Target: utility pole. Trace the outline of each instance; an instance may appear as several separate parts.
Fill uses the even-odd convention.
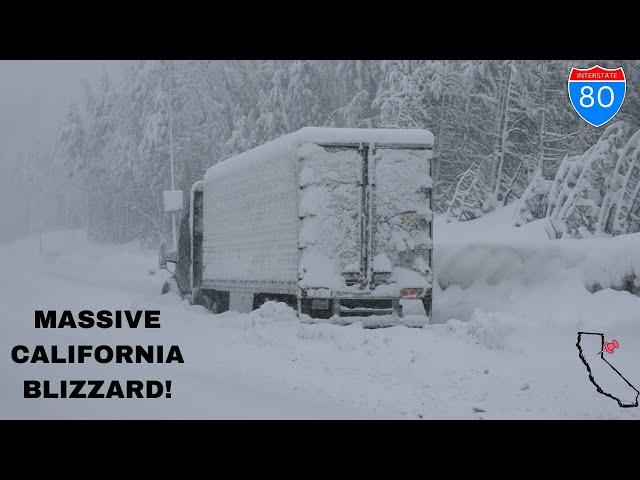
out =
[[[172,95],[173,73],[172,64],[170,64],[169,94],[168,92],[169,100],[169,127],[170,149],[170,160],[171,182],[171,191],[175,190],[174,158],[173,149],[172,119]],[[176,217],[176,212],[172,211],[172,222],[173,244],[173,250],[177,250],[177,240]]]

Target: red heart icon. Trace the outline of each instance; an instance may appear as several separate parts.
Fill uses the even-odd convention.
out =
[[[614,351],[616,347],[615,347],[614,343],[605,342],[605,349],[608,353],[612,354]]]

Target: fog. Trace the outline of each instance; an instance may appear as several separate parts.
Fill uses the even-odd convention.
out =
[[[430,129],[438,138],[434,166],[434,211],[457,220],[472,220],[522,197],[523,207],[514,221],[523,224],[547,215],[554,210],[579,217],[566,220],[577,234],[579,228],[616,234],[640,231],[640,223],[622,218],[629,212],[640,219],[640,199],[636,205],[638,175],[632,154],[625,156],[630,174],[621,180],[614,155],[602,169],[614,183],[596,183],[603,173],[591,173],[594,184],[581,190],[594,194],[583,199],[592,211],[587,215],[561,204],[570,196],[553,197],[547,193],[558,172],[578,155],[588,167],[592,158],[582,155],[596,145],[614,152],[628,143],[627,152],[636,152],[634,132],[640,129],[639,61],[612,62],[600,60],[595,63],[624,67],[628,85],[622,108],[605,128],[594,127],[578,116],[567,94],[567,75],[574,63],[569,61],[452,61],[430,60],[396,61],[323,60],[171,61],[146,60],[129,63],[124,83],[125,62],[82,61],[0,62],[0,218],[0,241],[58,228],[85,229],[93,241],[124,243],[136,240],[155,248],[171,231],[171,223],[162,208],[161,193],[171,186],[170,160],[173,146],[175,186],[187,192],[212,164],[306,126],[414,128]],[[610,208],[609,197],[621,200],[617,222],[602,222],[609,217],[599,210]],[[608,194],[602,187],[624,188],[630,193],[610,192],[606,204],[589,203]],[[110,88],[101,90],[99,82],[103,65],[110,75]],[[90,103],[85,99],[84,79],[95,85]],[[559,175],[555,189],[574,188]],[[79,108],[68,109],[73,99]]]
[[[110,75],[119,76],[122,69],[122,62],[114,61],[50,60],[42,61],[6,61],[0,61],[0,161],[5,164],[15,159],[21,153],[33,152],[34,147],[51,148],[60,122],[64,115],[67,107],[72,100],[80,100],[84,94],[83,80],[93,84],[99,78],[102,68],[106,68]]]
[[[30,205],[34,198],[33,173],[28,173],[35,163],[27,161],[35,155],[46,160],[54,151],[59,127],[72,100],[82,104],[85,93],[84,84],[96,85],[104,68],[114,80],[120,80],[125,62],[115,61],[94,61],[60,60],[28,61],[0,60],[0,242],[31,231],[34,224],[33,217],[40,211],[42,218],[50,214],[42,206]]]

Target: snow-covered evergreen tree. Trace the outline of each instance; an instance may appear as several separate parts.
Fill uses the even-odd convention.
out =
[[[49,205],[56,205],[55,221],[71,226],[87,225],[92,239],[119,242],[137,238],[154,246],[171,231],[169,217],[163,213],[161,192],[169,187],[169,105],[171,101],[176,186],[186,191],[212,164],[304,126],[427,128],[436,135],[433,164],[435,211],[447,213],[450,219],[467,220],[483,215],[500,205],[518,201],[514,222],[519,225],[548,216],[572,234],[619,233],[638,230],[638,138],[630,134],[640,128],[640,94],[630,89],[619,117],[628,127],[615,127],[598,140],[604,130],[589,126],[575,114],[566,96],[566,81],[572,62],[562,61],[452,61],[434,60],[373,61],[369,60],[317,61],[303,60],[193,61],[132,61],[121,81],[114,84],[105,72],[97,86],[88,88],[85,103],[71,106],[60,128],[57,145],[36,156],[41,162],[53,162],[55,188]],[[623,61],[628,81],[640,81],[640,62]],[[612,62],[596,62],[613,67]]]
[[[602,223],[601,211],[611,185],[610,177],[614,174],[620,151],[628,141],[630,134],[630,127],[624,122],[618,122],[607,127],[598,142],[579,157],[569,157],[565,160],[567,164],[561,166],[555,180],[555,184],[548,208],[548,215],[560,225],[563,232],[576,237],[583,237],[595,233]]]

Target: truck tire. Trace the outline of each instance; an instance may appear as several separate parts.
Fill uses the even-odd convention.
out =
[[[210,291],[199,289],[201,288],[195,288],[192,295],[191,302],[194,305],[199,305],[204,307],[208,310],[212,311],[213,313],[217,313],[217,305],[214,301],[214,293]]]
[[[230,303],[230,292],[226,291],[222,291],[212,290],[211,293],[211,310],[215,313],[223,313],[229,311]]]
[[[297,310],[297,296],[290,294],[283,294],[261,293],[256,293],[254,297],[252,310],[258,310],[262,305],[268,301],[273,301],[280,302],[284,303],[294,310]]]
[[[202,297],[202,304],[205,308],[213,313],[218,313],[217,310],[217,304],[214,300],[212,295],[210,294],[203,294]]]
[[[190,303],[193,305],[203,305],[202,292],[200,288],[194,288],[191,296]]]
[[[206,290],[198,288],[195,288],[192,295],[191,302],[194,305],[199,305],[203,306],[208,310],[215,314],[222,313],[228,310],[228,298],[225,304],[225,295],[228,292],[220,292],[213,290]]]

